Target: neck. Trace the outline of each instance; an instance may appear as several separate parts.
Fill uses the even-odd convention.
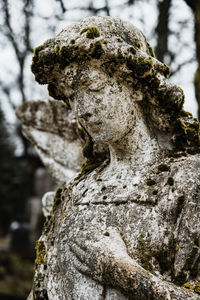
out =
[[[137,170],[145,169],[143,168],[150,163],[155,157],[159,150],[159,146],[156,137],[152,137],[147,127],[144,123],[142,119],[140,119],[135,127],[130,130],[126,136],[116,142],[109,145],[111,161],[110,164],[110,168],[114,170],[119,169],[120,165],[123,170],[125,169]]]

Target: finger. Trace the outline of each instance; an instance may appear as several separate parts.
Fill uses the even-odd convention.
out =
[[[86,258],[86,252],[82,249],[75,243],[69,243],[69,246],[70,250],[76,257],[80,262],[84,262]]]
[[[73,264],[75,269],[79,272],[85,275],[90,276],[91,276],[91,271],[89,267],[84,264],[79,262],[80,261],[74,260]]]

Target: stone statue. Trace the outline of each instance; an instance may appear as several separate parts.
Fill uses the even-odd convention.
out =
[[[36,246],[36,268],[33,289],[28,299],[82,299],[87,300],[96,299],[132,299],[136,300],[157,299],[200,299],[199,267],[200,259],[200,129],[199,122],[183,109],[184,95],[182,89],[168,82],[169,68],[154,57],[153,51],[143,34],[134,26],[119,19],[108,17],[89,17],[64,29],[53,39],[47,41],[35,50],[32,67],[35,78],[40,84],[48,84],[49,93],[56,99],[62,100],[71,107],[86,138],[83,153],[86,159],[79,175],[69,184],[57,190],[51,215],[46,222],[43,233]],[[102,145],[103,149],[109,149],[109,157],[106,151],[95,151],[94,145]]]
[[[22,121],[23,125],[22,127],[23,133],[30,142],[34,145],[35,149],[42,161],[47,167],[57,185],[61,185],[67,181],[69,181],[77,175],[84,160],[81,149],[82,148],[82,144],[77,132],[77,123],[74,115],[67,105],[60,101],[42,100],[38,101],[32,101],[26,102],[17,108],[16,113],[17,117]]]

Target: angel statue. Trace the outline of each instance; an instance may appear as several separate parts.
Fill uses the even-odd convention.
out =
[[[64,29],[54,38],[35,49],[32,66],[32,71],[40,84],[48,84],[49,95],[66,104],[75,116],[79,133],[84,140],[83,153],[85,160],[79,174],[67,184],[65,183],[57,190],[51,215],[47,218],[42,235],[36,245],[36,266],[33,287],[28,299],[91,300],[126,300],[200,299],[200,274],[199,270],[200,256],[200,124],[190,113],[183,111],[184,95],[182,89],[169,82],[169,67],[156,59],[152,49],[142,32],[134,26],[117,18],[107,17],[89,17]],[[59,142],[57,146],[58,154],[54,153],[54,160],[59,158]],[[60,126],[60,133],[67,131],[65,127]]]

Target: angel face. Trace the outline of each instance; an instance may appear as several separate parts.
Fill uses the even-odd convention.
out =
[[[136,116],[135,103],[133,95],[133,91],[121,82],[119,82],[115,76],[110,77],[104,72],[92,63],[91,62],[78,78],[75,91],[70,104],[79,121],[92,137],[95,142],[106,143],[111,143],[120,140],[123,136],[127,134],[134,125],[136,121]]]

